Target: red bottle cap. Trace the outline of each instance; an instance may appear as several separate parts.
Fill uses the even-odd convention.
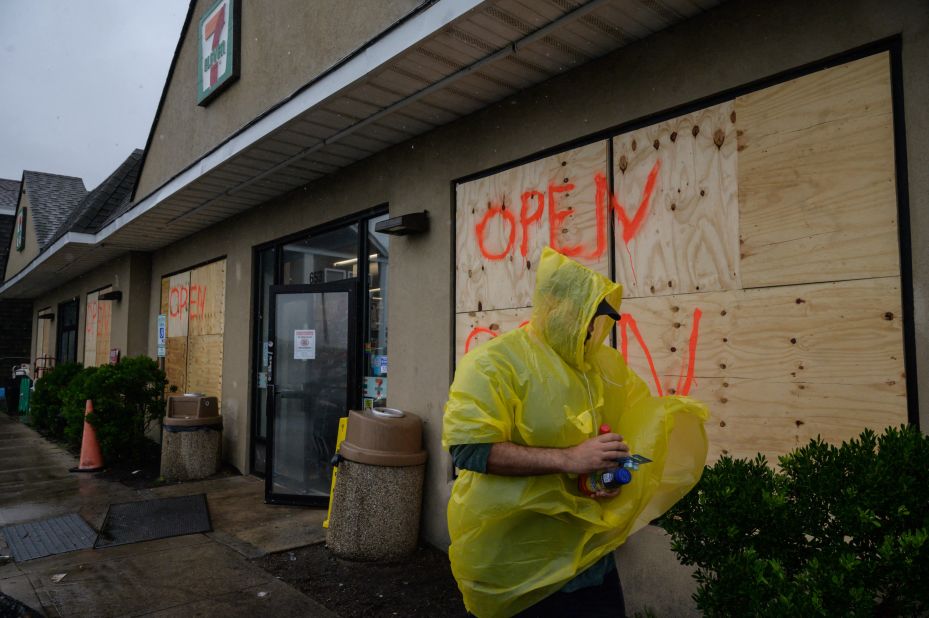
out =
[[[611,430],[610,426],[606,424],[602,424],[599,429],[599,434],[601,435],[606,434],[611,432]]]

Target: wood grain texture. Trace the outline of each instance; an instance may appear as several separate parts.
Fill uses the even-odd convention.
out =
[[[38,359],[42,357],[49,357],[55,354],[53,345],[54,337],[53,333],[55,329],[51,325],[53,321],[42,319],[36,319],[36,352],[37,366],[47,366],[46,362],[39,363]],[[39,311],[38,316],[51,311],[51,308]]]
[[[603,220],[598,230],[595,177],[599,174],[605,178],[607,162],[606,142],[600,142],[538,160],[491,176],[458,185],[456,201],[456,313],[524,307],[530,305],[538,261],[543,247],[551,244],[571,252],[572,248],[579,252],[577,259],[600,273],[608,274],[607,228]]]
[[[210,335],[189,336],[187,352],[187,391],[196,392],[211,396],[216,396],[221,402],[222,394],[223,340],[223,335],[219,334]]]
[[[699,387],[713,415],[706,428],[710,442],[709,461],[714,462],[722,455],[751,458],[761,451],[772,464],[777,462],[777,457],[820,436],[829,443],[837,444],[856,436],[867,427],[879,433],[889,426],[898,426],[906,421],[906,395],[901,386],[903,379],[852,386],[822,382],[779,382],[733,378],[703,378]]]
[[[92,292],[87,295],[85,311],[83,366],[87,367],[96,366],[97,319],[98,313],[97,302],[98,292]]]
[[[742,251],[741,274],[744,287],[754,287],[899,275],[893,124],[888,53],[883,53],[800,78],[737,98],[735,106],[739,129],[739,193]]]
[[[220,260],[190,271],[189,304],[189,326],[188,335],[193,336],[223,334],[225,300],[226,264],[225,260]]]
[[[614,140],[614,193],[624,216],[617,217],[615,248],[616,280],[623,284],[625,297],[642,297],[740,288],[739,253],[738,152],[733,101],[725,103],[617,136]],[[657,173],[649,201],[648,182],[654,169]],[[633,220],[641,207],[644,217],[638,227]]]
[[[168,312],[168,324],[167,333],[168,337],[176,337],[187,336],[189,320],[189,297],[190,271],[186,271],[175,275],[169,278]]]
[[[111,334],[112,301],[106,301],[97,299],[97,326],[95,350],[95,366],[101,366],[109,363],[109,357]],[[108,287],[99,291],[99,295],[111,291],[112,287]]]
[[[456,364],[467,351],[475,349],[487,341],[499,335],[519,327],[522,323],[530,319],[532,307],[525,308],[463,313],[456,315]]]
[[[177,387],[176,394],[182,394],[187,391],[187,359],[188,339],[185,335],[180,337],[167,337],[166,342],[165,371],[168,382],[168,393],[171,386]]]
[[[867,427],[879,428],[906,422],[907,416],[899,277],[630,300],[621,308],[633,316],[653,360],[664,393],[676,392],[687,367],[687,358],[695,308],[701,310],[695,358],[694,385],[689,394],[707,403],[713,415],[711,435],[715,452],[783,454],[816,433],[832,443],[849,438]],[[657,392],[642,346],[630,335],[628,351],[629,365]]]

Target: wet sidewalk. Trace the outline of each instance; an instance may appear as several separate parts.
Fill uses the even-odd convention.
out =
[[[0,564],[0,592],[48,616],[250,616],[268,615],[329,617],[337,615],[254,564],[250,558],[324,541],[323,510],[264,505],[263,499],[264,483],[255,477],[237,476],[137,490],[119,483],[67,472],[78,463],[75,458],[14,419],[0,413],[0,527],[77,513],[95,530],[100,530],[109,504],[206,493],[213,532],[190,535],[100,549],[76,551],[18,563],[8,560]],[[0,554],[9,555],[9,550],[0,536]]]

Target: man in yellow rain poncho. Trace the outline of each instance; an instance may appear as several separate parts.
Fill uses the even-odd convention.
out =
[[[611,553],[631,534],[668,509],[698,482],[706,457],[707,443],[703,425],[709,414],[703,405],[685,397],[652,397],[647,386],[626,365],[620,353],[602,343],[612,327],[621,298],[621,286],[546,247],[538,269],[530,324],[489,341],[461,358],[444,412],[443,445],[450,449],[461,472],[454,486],[448,509],[451,566],[468,610],[480,618],[517,615],[623,615],[622,594]],[[587,497],[577,489],[577,475],[615,467],[611,462],[630,451],[654,460],[633,474],[633,481],[618,491]],[[597,436],[602,423],[617,432]]]

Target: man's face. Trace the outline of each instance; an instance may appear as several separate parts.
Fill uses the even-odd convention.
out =
[[[585,343],[589,341],[591,337],[594,330],[594,322],[596,318],[592,318],[587,328],[587,334],[585,339]]]

